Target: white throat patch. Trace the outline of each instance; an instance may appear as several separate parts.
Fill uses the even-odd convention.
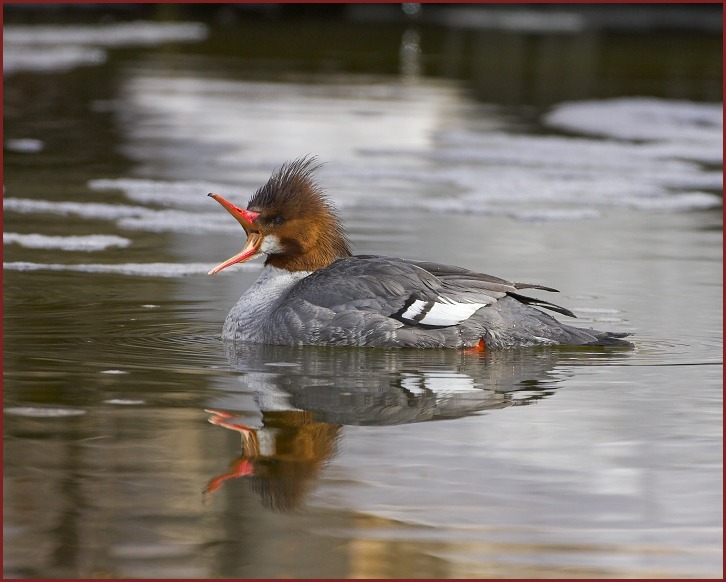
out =
[[[268,235],[264,237],[264,238],[259,248],[259,253],[270,254],[283,253],[285,250],[279,238],[275,235]]]

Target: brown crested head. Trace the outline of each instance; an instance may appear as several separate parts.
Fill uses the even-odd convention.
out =
[[[351,255],[349,245],[336,210],[315,179],[314,172],[320,167],[315,158],[305,157],[283,164],[253,196],[246,210],[241,210],[217,195],[212,195],[240,222],[249,236],[244,250],[209,273],[213,273],[236,262],[242,262],[261,253],[268,254],[265,264],[291,271],[313,271],[327,266],[339,258]]]

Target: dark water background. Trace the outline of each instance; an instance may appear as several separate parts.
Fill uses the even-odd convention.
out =
[[[722,83],[720,6],[433,6],[235,7],[126,5],[89,8],[4,7],[4,577],[242,577],[722,577]],[[259,264],[208,277],[205,271],[240,249],[243,233],[205,194],[213,189],[242,204],[279,163],[310,152],[327,162],[319,177],[341,210],[356,251],[434,260],[560,288],[557,301],[575,310],[581,324],[634,333],[635,350],[539,349],[464,355],[457,352],[227,346],[218,338],[226,312],[258,274]]]

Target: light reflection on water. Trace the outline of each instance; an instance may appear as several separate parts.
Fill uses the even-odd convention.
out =
[[[239,40],[211,24],[198,44],[131,51],[104,46],[104,63],[63,73],[17,73],[6,78],[6,172],[4,305],[5,571],[7,577],[616,577],[721,575],[722,256],[720,103],[694,103],[681,91],[655,90],[658,119],[649,122],[640,99],[609,100],[589,69],[598,63],[598,44],[608,59],[635,41],[587,35],[558,37],[450,32],[444,61],[449,68],[471,43],[475,93],[499,104],[475,101],[457,80],[431,76],[431,43],[441,33],[423,26],[384,32],[395,62],[363,75],[347,70],[261,74],[240,40],[277,29],[242,25]],[[315,152],[327,163],[320,176],[349,226],[355,250],[446,262],[561,289],[558,301],[577,312],[580,325],[634,332],[635,350],[543,349],[464,355],[459,353],[225,345],[218,337],[226,312],[259,272],[255,266],[207,278],[205,270],[238,249],[242,232],[204,196],[216,189],[241,204],[282,160]],[[527,100],[527,83],[481,55],[494,55],[519,72],[529,41],[536,41],[538,75],[578,47],[589,47],[568,77],[588,71],[585,85],[557,82],[556,66],[535,107],[507,107]],[[710,62],[702,41],[678,39],[681,62]],[[641,65],[674,61],[656,38],[640,50]],[[694,99],[708,95],[709,72],[695,68]],[[639,94],[644,80],[633,76],[627,95]],[[356,43],[368,33],[345,28]],[[631,75],[631,54],[618,82]]]

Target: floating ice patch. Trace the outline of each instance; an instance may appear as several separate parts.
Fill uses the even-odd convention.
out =
[[[26,417],[43,418],[60,418],[85,415],[86,411],[82,409],[72,408],[62,408],[34,407],[29,406],[27,407],[8,407],[4,408],[4,413],[10,415]]]
[[[106,48],[125,46],[149,46],[172,42],[196,42],[205,39],[208,33],[207,27],[200,23],[161,23],[138,21],[134,22],[96,25],[11,25],[3,27],[3,74],[19,71],[50,72],[70,70],[79,66],[99,65],[107,60]]]
[[[721,197],[713,194],[702,192],[687,192],[664,196],[654,197],[630,197],[622,199],[622,204],[635,209],[659,212],[663,212],[683,210],[693,210],[715,208],[723,206],[723,201]]]
[[[594,169],[623,169],[634,171],[643,170],[643,162],[651,160],[658,154],[648,148],[638,144],[605,141],[586,137],[553,136],[513,134],[505,132],[473,132],[462,128],[438,132],[435,137],[437,144],[435,157],[437,161],[458,164],[485,164],[508,167],[546,167],[552,172],[584,172]],[[682,172],[694,171],[698,165],[662,155],[661,167],[665,164],[667,170]]]
[[[623,98],[601,101],[585,101],[560,104],[544,118],[545,123],[551,126],[579,133],[611,137],[619,139],[679,142],[707,142],[718,148],[722,141],[723,129],[723,111],[722,104],[708,104],[685,101],[675,101],[650,98]]]
[[[357,168],[357,180],[408,181],[412,184],[426,184],[425,188],[417,186],[401,196],[376,199],[376,205],[383,207],[422,208],[434,211],[506,216],[525,221],[577,220],[596,217],[609,207],[626,207],[644,211],[683,211],[722,207],[722,197],[713,192],[723,189],[723,172],[704,168],[702,164],[723,165],[720,106],[654,100],[658,105],[650,123],[643,122],[628,135],[642,139],[659,137],[660,141],[618,141],[587,137],[528,135],[497,131],[476,131],[469,128],[451,129],[434,133],[431,151],[368,150],[367,155],[378,158],[370,167]],[[623,112],[622,125],[626,125],[653,100],[617,100],[617,109]],[[604,127],[609,127],[612,101],[587,102],[588,119],[601,119]],[[429,158],[431,164],[407,168],[408,158]],[[555,111],[579,111],[578,104],[567,104]],[[391,169],[385,158],[396,159],[396,168]],[[681,131],[688,137],[690,141],[681,140]]]
[[[133,22],[93,25],[8,25],[3,28],[3,43],[11,46],[24,45],[71,45],[78,46],[89,45],[110,47],[125,46],[151,46],[171,42],[194,42],[203,40],[207,37],[208,29],[204,24],[192,22],[161,23],[145,21],[133,21]]]
[[[5,270],[26,271],[37,271],[41,270],[58,271],[68,271],[88,273],[104,273],[136,276],[165,277],[171,278],[195,275],[206,275],[209,270],[211,263],[137,263],[115,264],[82,264],[72,265],[23,262],[9,262],[2,265]],[[240,270],[256,270],[261,268],[261,264],[251,263],[246,263],[233,266]]]
[[[412,184],[426,179],[426,191],[437,190],[445,194],[422,195],[418,189],[393,197],[377,197],[374,204],[380,208],[422,209],[437,212],[505,216],[524,221],[554,221],[598,218],[607,207],[626,207],[647,211],[681,211],[721,207],[722,197],[701,189],[721,189],[722,179],[720,172],[705,171],[697,164],[681,160],[662,159],[638,149],[643,146],[625,143],[624,147],[591,140],[552,137],[548,138],[499,135],[463,135],[457,132],[464,146],[448,135],[446,151],[433,153],[429,156],[439,163],[422,169],[410,171]],[[359,205],[370,205],[370,199],[360,200]]]
[[[5,143],[5,149],[20,153],[37,153],[42,151],[44,147],[44,143],[41,140],[29,138],[23,138],[21,139],[8,139]]]
[[[145,400],[121,399],[110,399],[102,401],[107,404],[126,406],[136,406],[145,404]]]
[[[377,207],[426,209],[431,211],[503,216],[525,221],[579,220],[597,217],[610,208],[629,208],[649,212],[675,212],[722,207],[722,170],[710,167],[723,165],[721,105],[650,99],[619,99],[561,104],[543,119],[545,123],[594,136],[537,135],[452,124],[450,129],[433,131],[431,146],[418,149],[398,147],[365,149],[366,160],[337,169],[334,178],[342,182],[341,175],[350,174],[358,183],[375,182],[373,194],[365,190],[367,198],[357,200],[356,205],[369,204],[372,194]],[[396,196],[380,196],[375,193],[395,191]],[[600,135],[622,139],[601,139]]]
[[[569,221],[593,219],[600,217],[602,213],[594,209],[573,209],[567,208],[549,209],[544,208],[536,210],[512,210],[507,212],[503,212],[502,214],[521,221],[528,222],[552,222]],[[494,211],[490,214],[496,214]]]
[[[43,249],[56,249],[70,251],[83,251],[88,252],[104,250],[111,247],[124,248],[130,246],[131,240],[113,235],[64,236],[49,236],[38,234],[3,233],[3,240],[5,244],[13,243],[18,244],[26,248]]]
[[[522,9],[514,10],[508,8],[480,10],[461,7],[451,10],[441,7],[439,17],[441,21],[452,27],[459,28],[470,28],[482,30],[501,30],[531,32],[562,33],[574,33],[582,31],[586,25],[586,20],[582,15],[564,10],[553,10],[543,11]]]
[[[75,215],[90,219],[105,219],[112,220],[124,217],[143,216],[155,211],[138,206],[116,205],[99,203],[57,202],[16,198],[3,198],[3,210],[21,213],[48,213],[62,215]]]
[[[77,46],[37,47],[27,46],[13,46],[4,41],[3,58],[3,73],[6,74],[18,71],[43,72],[61,72],[73,69],[80,66],[90,66],[102,64],[106,61],[106,51],[94,47]]]

